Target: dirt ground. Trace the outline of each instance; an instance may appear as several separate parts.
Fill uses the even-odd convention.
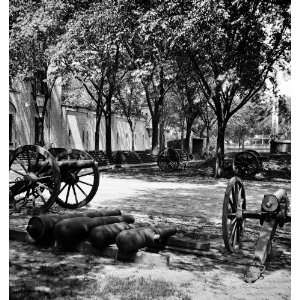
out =
[[[96,196],[86,209],[105,207],[120,208],[123,213],[134,214],[136,221],[154,225],[161,224],[177,225],[179,231],[201,239],[202,234],[210,234],[211,249],[201,256],[185,255],[164,250],[160,254],[168,258],[168,265],[160,264],[150,261],[142,264],[124,263],[112,259],[75,253],[57,253],[48,249],[39,249],[32,245],[14,241],[10,241],[10,299],[149,299],[290,299],[291,264],[290,241],[290,224],[278,229],[274,239],[272,256],[263,277],[253,284],[244,283],[243,277],[246,267],[251,263],[259,230],[259,221],[247,221],[241,251],[235,255],[226,253],[223,244],[221,226],[222,205],[227,179],[216,180],[206,176],[197,176],[187,171],[164,174],[157,170],[129,170],[102,174],[100,188]],[[259,209],[263,195],[274,192],[279,188],[285,188],[290,198],[291,180],[284,178],[270,179],[258,178],[254,180],[244,181],[246,191],[247,205],[248,209]],[[17,219],[12,219],[11,224],[17,226]]]

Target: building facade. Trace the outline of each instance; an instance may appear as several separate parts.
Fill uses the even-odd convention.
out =
[[[82,150],[95,150],[95,133],[96,115],[94,111],[88,108],[68,106],[62,104],[62,88],[60,82],[57,82],[52,92],[51,100],[48,104],[44,125],[44,138],[46,147],[53,147],[74,148]],[[9,97],[9,141],[10,149],[14,149],[21,145],[36,143],[37,125],[38,116],[34,101],[31,94],[31,88],[29,83],[25,81],[19,81],[14,84],[14,88],[10,90]],[[132,136],[129,125],[125,117],[113,113],[112,118],[112,151],[121,150],[131,150],[132,144]],[[151,148],[151,141],[145,118],[135,119],[135,128],[134,137],[135,150],[145,150]],[[99,143],[99,149],[105,151],[105,121],[103,117],[100,124]],[[42,101],[43,95],[39,95]]]

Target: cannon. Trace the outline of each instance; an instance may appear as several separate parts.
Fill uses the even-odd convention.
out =
[[[121,216],[116,216],[90,217],[77,217],[68,219],[64,219],[55,224],[54,231],[54,238],[56,242],[58,248],[67,250],[71,250],[75,249],[78,244],[84,240],[87,239],[89,234],[92,229],[97,226],[110,224],[123,222],[130,223],[134,223],[134,217],[130,215],[119,215]]]
[[[177,231],[177,227],[143,227],[121,231],[116,238],[116,242],[118,249],[118,259],[124,260],[128,260],[132,259],[139,249],[146,247],[151,248],[158,249],[163,248],[164,244],[168,237],[173,236]]]
[[[38,244],[45,246],[52,246],[54,243],[54,229],[56,224],[63,219],[67,219],[81,217],[88,217],[93,218],[93,217],[116,216],[121,216],[121,211],[117,209],[107,210],[109,209],[100,209],[102,210],[90,211],[83,213],[61,214],[62,215],[56,214],[42,214],[38,216],[34,216],[29,219],[28,225],[26,229],[31,238]]]
[[[48,150],[36,145],[25,145],[18,148],[10,155],[9,170],[9,195],[10,205],[12,212],[19,211],[23,208],[31,204],[32,213],[37,214],[45,212],[56,202],[61,206],[65,208],[74,209],[82,207],[89,203],[97,192],[99,184],[99,173],[97,163],[89,154],[83,151],[74,149],[58,151],[55,158]]]
[[[257,151],[253,150],[245,150],[245,151],[237,153],[234,158],[232,163],[234,174],[238,176],[243,178],[248,177],[252,177],[256,174],[262,170],[262,162],[260,154]]]
[[[116,223],[105,225],[96,226],[90,231],[88,239],[90,242],[95,248],[102,249],[108,246],[109,245],[114,244],[117,236],[121,231],[131,229],[134,227],[132,225],[125,222],[119,222],[121,223]]]
[[[177,170],[180,168],[185,168],[190,158],[188,154],[188,153],[183,150],[180,149],[166,148],[159,153],[157,161],[158,166],[160,170],[165,171],[172,171]]]
[[[272,240],[276,231],[277,226],[281,227],[286,223],[291,221],[291,217],[288,213],[289,207],[289,200],[286,191],[283,189],[279,189],[273,194],[264,195],[260,209],[256,210],[248,210],[246,207],[246,195],[244,185],[239,177],[236,176],[231,178],[226,189],[223,202],[222,223],[222,231],[225,248],[230,252],[237,252],[240,248],[243,234],[245,227],[245,219],[258,219],[261,226],[260,234],[256,245],[253,262],[247,269],[245,277],[245,281],[250,282],[254,282],[260,277],[264,270],[267,259],[271,252],[272,246]]]

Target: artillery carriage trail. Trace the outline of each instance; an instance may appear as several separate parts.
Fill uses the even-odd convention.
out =
[[[17,149],[10,157],[10,204],[13,212],[18,211],[27,206],[31,206],[30,213],[38,216],[30,219],[27,230],[31,237],[39,244],[41,240],[56,242],[62,246],[69,236],[76,245],[87,238],[95,245],[99,245],[99,235],[103,247],[115,243],[119,246],[119,257],[125,259],[133,256],[143,247],[162,249],[166,249],[204,255],[211,245],[206,242],[206,248],[201,248],[196,241],[171,237],[177,233],[177,227],[171,227],[162,229],[150,227],[126,225],[134,222],[133,217],[112,217],[121,213],[111,212],[93,216],[79,214],[67,215],[60,217],[44,214],[55,202],[64,208],[74,209],[82,207],[91,201],[97,191],[99,184],[99,172],[96,163],[89,154],[79,150],[73,150],[57,149],[50,152],[38,146],[26,145]],[[290,222],[288,211],[289,202],[285,190],[278,190],[274,195],[264,195],[260,210],[250,211],[246,209],[246,193],[244,185],[239,177],[235,176],[230,179],[225,192],[222,216],[222,234],[225,247],[229,253],[239,251],[245,226],[245,219],[250,218],[260,220],[261,232],[255,249],[254,258],[247,268],[245,280],[249,282],[254,282],[262,275],[267,259],[270,255],[272,247],[272,241],[278,224],[281,228],[286,222]],[[236,171],[246,176],[254,174],[261,166],[261,162],[257,153],[246,151],[236,155],[233,161],[233,166]],[[172,149],[165,149],[158,155],[158,165],[162,171],[174,170],[189,159],[188,154]],[[41,224],[46,227],[41,231],[46,234],[42,239],[38,238]],[[254,165],[248,173],[249,166]],[[71,242],[64,245],[72,246]],[[107,221],[102,220],[107,215]],[[105,233],[107,229],[111,234]],[[105,230],[102,226],[108,226]],[[93,235],[88,238],[89,234]],[[81,236],[80,240],[76,239]]]

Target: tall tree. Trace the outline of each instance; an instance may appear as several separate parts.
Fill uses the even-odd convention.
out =
[[[151,116],[152,126],[152,151],[157,153],[159,141],[159,125],[161,121],[163,107],[166,94],[174,83],[173,61],[169,55],[168,30],[164,23],[159,20],[161,12],[157,10],[157,6],[150,6],[146,9],[140,6],[134,23],[130,23],[129,27],[127,27],[127,34],[128,38],[123,40],[124,45],[131,60],[131,64],[135,69],[135,74],[143,86],[145,94],[146,102],[148,105]]]
[[[127,73],[125,80],[119,84],[117,89],[116,96],[118,100],[115,106],[118,111],[125,116],[130,128],[132,141],[131,146],[131,150],[135,152],[135,138],[136,120],[142,116],[142,112],[141,110],[143,101],[142,92],[142,88],[138,82],[133,78],[131,73]]]
[[[214,0],[204,1],[193,1],[171,1],[162,5],[168,5],[169,9],[165,17],[173,29],[174,39],[171,44],[173,51],[189,57],[193,64],[193,70],[197,75],[198,84],[217,118],[218,134],[217,141],[216,176],[222,176],[224,161],[224,140],[226,125],[231,117],[248,102],[252,100],[263,87],[267,78],[271,76],[274,66],[282,60],[289,60],[290,40],[290,6],[288,1],[218,1]]]
[[[22,1],[10,0],[10,50],[10,59],[9,63],[10,75],[10,82],[13,83],[16,79],[23,80],[25,79],[30,82],[33,102],[36,112],[38,124],[36,124],[37,136],[36,144],[44,145],[44,122],[46,113],[51,99],[52,91],[58,76],[56,70],[52,67],[52,75],[49,74],[49,69],[51,65],[52,48],[56,43],[60,35],[64,33],[66,22],[73,17],[75,11],[79,9],[83,9],[88,5],[88,1],[81,1],[83,5],[78,5],[80,1],[64,1],[60,0],[56,1],[52,0],[47,1],[43,0],[38,1],[36,0]],[[45,97],[41,112],[39,109],[39,96]]]
[[[121,81],[126,71],[121,75],[119,71],[122,58],[122,50],[120,46],[119,32],[122,28],[119,22],[118,11],[118,6],[109,1],[95,2],[90,8],[77,14],[76,17],[67,24],[67,30],[57,47],[55,62],[63,74],[70,74],[75,79],[82,83],[82,85],[96,106],[95,150],[99,150],[99,144],[100,122],[102,114],[104,115],[106,128],[106,151],[109,158],[112,152],[111,139],[111,128],[112,106],[113,97],[116,91],[117,81]]]

